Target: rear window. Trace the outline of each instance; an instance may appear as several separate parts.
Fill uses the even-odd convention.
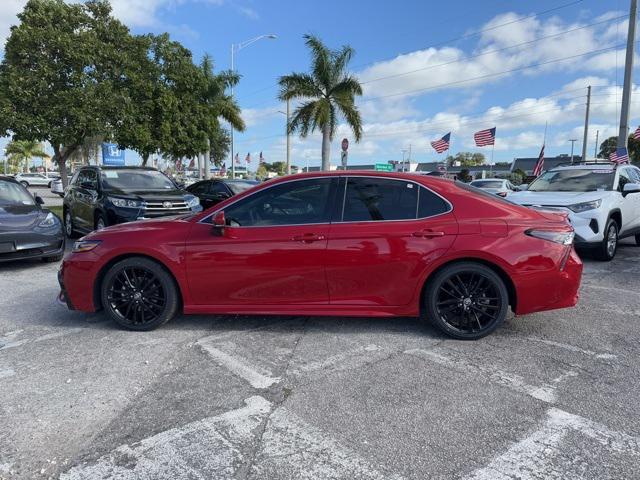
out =
[[[470,185],[471,185],[478,188],[501,188],[503,184],[503,182],[502,181],[490,180],[481,180],[477,181],[473,181]]]
[[[594,165],[592,168],[585,168],[547,171],[530,184],[528,190],[533,191],[580,192],[601,191],[612,190],[615,175],[615,171],[612,167]]]

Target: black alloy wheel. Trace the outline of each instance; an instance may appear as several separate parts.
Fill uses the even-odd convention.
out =
[[[165,323],[174,317],[178,311],[179,303],[178,291],[175,282],[169,273],[159,264],[151,260],[140,257],[132,257],[121,261],[112,266],[104,277],[101,290],[102,305],[111,318],[122,327],[132,330],[142,331],[151,330]]]
[[[471,340],[481,338],[495,331],[505,320],[509,304],[509,296],[503,280],[490,268],[481,264],[469,262],[451,264],[439,271],[427,286],[426,299],[427,316],[433,325],[448,335],[458,339]]]

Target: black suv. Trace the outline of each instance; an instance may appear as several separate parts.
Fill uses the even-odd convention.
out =
[[[71,237],[78,232],[90,232],[111,225],[133,221],[164,216],[185,214],[201,211],[202,208],[197,197],[181,189],[167,176],[155,169],[146,167],[125,167],[87,166],[76,171],[72,178],[64,198],[63,213],[66,234]]]

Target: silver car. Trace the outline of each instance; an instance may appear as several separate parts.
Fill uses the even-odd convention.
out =
[[[56,194],[60,196],[60,197],[64,197],[65,192],[63,187],[61,178],[57,178],[52,181],[51,186],[51,192]]]
[[[519,188],[513,185],[509,180],[501,179],[497,179],[480,179],[470,182],[470,185],[475,187],[500,196],[505,197],[510,193],[517,191],[519,191]]]
[[[37,186],[51,187],[52,178],[50,178],[46,175],[42,173],[20,173],[15,176],[15,180],[22,184],[24,187]]]

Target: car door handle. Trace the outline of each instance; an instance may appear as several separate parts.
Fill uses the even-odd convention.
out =
[[[293,237],[292,239],[293,241],[297,241],[305,243],[311,243],[317,241],[321,241],[325,239],[325,235],[319,235],[311,233],[306,233],[308,234],[298,235]]]
[[[445,235],[445,232],[441,231],[435,231],[426,229],[424,230],[418,231],[413,233],[413,236],[417,237],[426,238],[430,238],[441,237]]]

